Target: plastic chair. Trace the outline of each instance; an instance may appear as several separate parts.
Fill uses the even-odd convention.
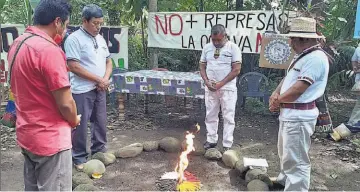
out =
[[[260,73],[256,72],[250,72],[241,76],[238,81],[238,98],[237,102],[238,108],[241,107],[245,108],[246,99],[247,97],[251,97],[260,98],[260,102],[264,102],[265,106],[267,106],[269,102],[270,95],[268,78],[264,75]]]

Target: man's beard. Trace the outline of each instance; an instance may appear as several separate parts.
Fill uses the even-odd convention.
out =
[[[213,44],[216,48],[221,48],[226,44],[227,40],[228,39],[224,39],[221,43],[217,45]]]

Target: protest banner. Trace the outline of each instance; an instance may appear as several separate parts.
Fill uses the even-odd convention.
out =
[[[124,68],[128,69],[128,28],[124,27],[109,27],[105,26],[101,29],[100,33],[106,41],[108,45],[114,67]],[[18,24],[12,24],[8,25],[1,25],[1,34],[2,40],[0,43],[1,58],[0,73],[0,83],[5,84],[7,83],[8,69],[7,54],[12,43],[14,39],[15,39],[25,31],[24,25]],[[80,26],[68,26],[68,32],[70,33],[78,29]]]
[[[287,12],[283,13],[280,11],[238,11],[236,12],[153,12],[149,13],[148,24],[148,47],[154,47],[176,49],[180,49],[201,50],[205,44],[210,42],[211,27],[217,24],[221,24],[225,26],[229,40],[238,45],[243,53],[254,53],[259,54],[261,49],[262,34],[266,31],[273,31],[278,32],[278,26],[280,22],[284,22],[296,16],[296,12]]]

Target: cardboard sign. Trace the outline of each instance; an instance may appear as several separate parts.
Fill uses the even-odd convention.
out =
[[[290,44],[290,39],[287,37],[281,35],[275,34],[270,34],[265,33],[263,36],[261,44],[261,49],[259,63],[259,67],[268,68],[283,69],[287,69],[292,61],[294,57],[295,53],[291,47]]]

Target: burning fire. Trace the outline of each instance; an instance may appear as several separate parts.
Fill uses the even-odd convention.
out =
[[[182,183],[187,178],[184,176],[184,172],[188,166],[189,162],[187,155],[193,151],[195,151],[194,143],[193,140],[195,137],[196,136],[188,131],[187,131],[185,136],[186,140],[185,139],[186,145],[185,150],[182,152],[179,158],[179,161],[175,169],[175,173],[176,171],[178,175],[178,183]],[[200,131],[200,127],[197,123],[196,125],[196,133],[198,133]]]
[[[198,133],[200,131],[200,127],[197,123],[196,126],[196,130],[192,131],[193,132],[187,131],[186,134],[185,139],[186,137],[185,143],[186,145],[184,150],[181,154],[179,158],[179,162],[177,164],[174,172],[169,172],[164,174],[160,179],[161,180],[177,180],[176,190],[180,192],[187,191],[197,191],[201,189],[201,183],[199,179],[185,169],[188,167],[189,161],[187,155],[193,151],[195,151],[194,142],[193,138],[194,140],[195,136],[194,133]]]
[[[187,167],[189,163],[187,156],[190,152],[195,151],[195,149],[193,145],[193,138],[195,138],[195,136],[191,133],[187,131],[186,138],[186,150],[181,153],[179,162],[178,163],[175,169],[175,170],[178,174],[178,182],[181,183],[186,179],[184,176],[184,172]]]

